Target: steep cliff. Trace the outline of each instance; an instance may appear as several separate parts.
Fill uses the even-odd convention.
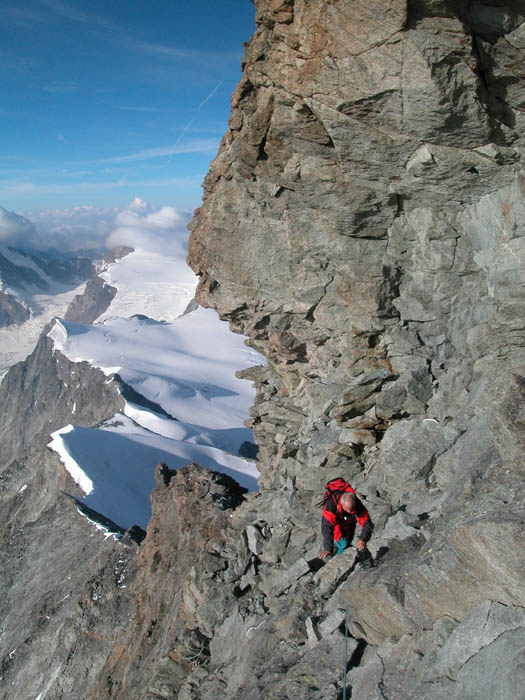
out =
[[[525,144],[524,88],[525,9],[520,2],[499,2],[258,0],[257,30],[244,56],[244,76],[234,94],[228,132],[205,181],[203,205],[193,220],[189,260],[201,279],[196,299],[214,308],[268,357],[268,366],[250,374],[259,389],[251,423],[260,448],[261,494],[243,511],[256,521],[262,540],[255,553],[259,572],[245,595],[268,594],[264,582],[272,568],[315,553],[316,503],[327,478],[345,475],[363,496],[376,524],[375,540],[381,567],[352,575],[311,611],[311,600],[268,603],[267,623],[284,627],[283,615],[320,619],[332,608],[350,608],[352,634],[372,646],[362,660],[370,672],[352,676],[355,684],[376,673],[376,680],[351,697],[473,696],[484,697],[496,668],[512,684],[519,674],[500,631],[492,634],[492,669],[480,675],[481,657],[470,652],[453,670],[429,661],[456,625],[492,602],[523,623],[523,537],[524,265],[524,176],[520,166]],[[210,655],[213,669],[235,668],[245,651]],[[242,679],[228,681],[228,696],[241,698],[241,683],[257,684],[247,672]],[[266,677],[258,692],[283,698]],[[306,626],[297,620],[294,641],[306,640]],[[305,574],[314,582],[333,562],[319,572]],[[229,623],[234,638],[242,627]]]

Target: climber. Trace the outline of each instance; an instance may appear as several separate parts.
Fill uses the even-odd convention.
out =
[[[374,566],[372,556],[367,547],[367,542],[371,536],[373,528],[373,524],[366,508],[352,489],[352,492],[332,493],[325,502],[322,515],[321,531],[323,539],[324,551],[320,554],[320,558],[324,559],[331,555],[335,544],[337,554],[341,554],[351,542],[355,532],[356,522],[360,525],[361,531],[356,543],[357,552],[357,560],[364,569]]]

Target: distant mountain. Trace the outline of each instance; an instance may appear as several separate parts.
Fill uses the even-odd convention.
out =
[[[59,254],[59,257],[52,257],[49,252],[38,254],[13,247],[4,246],[0,248],[0,279],[4,288],[11,287],[15,290],[50,290],[58,284],[62,285],[75,286],[92,276],[94,272],[93,261],[86,257],[66,257]]]
[[[0,327],[12,325],[15,324],[20,325],[30,318],[30,311],[12,295],[6,292],[0,291]]]
[[[106,257],[98,276],[87,284],[84,293],[73,300],[63,319],[55,319],[46,336],[53,341],[53,354],[59,353],[75,363],[84,360],[103,371],[109,384],[118,384],[124,406],[115,417],[91,428],[79,427],[74,416],[54,433],[48,446],[58,453],[66,469],[84,490],[83,504],[126,529],[134,523],[145,529],[151,513],[150,492],[154,486],[152,464],[163,460],[174,469],[193,461],[232,476],[245,487],[254,489],[258,473],[248,456],[253,457],[252,431],[242,426],[254,396],[249,383],[235,377],[236,370],[260,362],[261,358],[210,311],[191,304],[197,279],[185,264],[185,249],[162,253],[152,250],[137,249],[113,262],[114,254]],[[112,295],[108,308],[100,315],[97,305],[105,295]],[[83,322],[72,322],[72,316]],[[95,324],[91,319],[97,313]]]
[[[0,403],[10,407],[0,425],[0,434],[4,434],[4,450],[0,452],[7,461],[17,458],[21,446],[30,451],[34,442],[46,444],[58,453],[67,471],[85,492],[84,505],[126,529],[135,523],[146,528],[150,514],[150,492],[154,486],[152,465],[161,460],[177,468],[191,460],[234,476],[243,486],[254,489],[258,475],[252,461],[254,454],[251,430],[242,426],[254,395],[249,383],[235,377],[236,370],[260,362],[260,358],[212,312],[191,304],[197,279],[185,263],[185,247],[168,253],[141,249],[123,248],[109,252],[96,266],[97,272],[72,299],[67,309],[47,326],[30,358],[8,370],[0,391]],[[79,381],[79,373],[86,363],[104,373],[97,380],[116,388],[121,402],[102,422],[86,420],[83,393],[87,380]],[[96,389],[92,410],[102,411],[108,403]],[[68,368],[58,380],[56,367],[62,361]]]
[[[257,476],[252,432],[243,425],[253,400],[253,387],[236,376],[236,370],[259,362],[261,358],[212,311],[191,303],[197,279],[186,265],[184,245],[173,256],[137,249],[124,258],[111,254],[99,266],[99,272],[72,301],[63,318],[54,320],[41,334],[37,346],[27,359],[10,367],[0,385],[0,695],[0,700],[16,695],[22,700],[49,697],[83,700],[107,660],[116,634],[124,629],[131,617],[131,590],[136,568],[133,557],[152,514],[151,492],[155,487],[155,465],[160,461],[168,466],[156,471],[166,485],[176,469],[191,482],[199,518],[206,530],[216,531],[226,523],[232,506],[238,503],[245,488],[255,489]],[[96,315],[111,295],[110,304],[93,324],[72,321]],[[189,462],[198,462],[205,466],[186,470]],[[206,467],[213,470],[209,486]],[[78,684],[83,668],[88,675]],[[232,475],[246,488],[234,484]]]
[[[93,276],[95,272],[92,260],[86,257],[66,256],[59,253],[37,253],[7,246],[0,246],[0,330],[24,324],[32,318],[41,316],[39,330],[50,320],[46,313],[46,309],[50,304],[54,308],[59,297],[58,307],[62,308],[69,303],[68,292],[76,290],[78,286]],[[10,343],[7,339],[1,339],[2,354],[8,352]],[[32,349],[36,340],[35,336],[30,332],[31,343],[24,356]],[[13,347],[20,346],[16,340]]]
[[[134,249],[123,246],[110,251],[101,259],[86,255],[69,255],[56,250],[36,251],[4,246],[0,246],[0,377],[15,362],[25,359],[33,349],[43,328],[56,316],[64,316],[66,320],[83,323],[91,323],[109,307],[116,293],[116,289],[103,280],[96,272],[103,274],[111,264],[129,254]]]
[[[49,289],[49,283],[45,280],[43,275],[39,275],[34,266],[26,265],[20,265],[10,259],[11,256],[4,254],[0,248],[0,276],[4,286],[16,289],[24,289],[35,288],[39,290],[45,290]],[[6,253],[8,249],[3,248]],[[16,253],[15,258],[19,256]]]

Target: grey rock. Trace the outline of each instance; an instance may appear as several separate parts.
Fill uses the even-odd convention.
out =
[[[291,528],[283,524],[282,526],[277,525],[273,529],[269,543],[265,546],[264,550],[260,557],[263,562],[271,564],[279,563],[286,550],[290,536]]]
[[[402,420],[397,422],[386,432],[381,445],[381,455],[373,471],[378,474],[377,484],[387,492],[393,505],[398,506],[406,502],[418,486],[424,490],[425,481],[431,476],[435,461],[439,456],[451,447],[458,437],[457,431],[451,427],[445,427],[430,418],[421,420]]]
[[[525,631],[523,627],[516,630],[505,632],[485,647],[462,667],[458,674],[458,685],[455,697],[470,700],[488,700],[498,695],[509,698],[518,697],[522,691],[525,680],[525,673],[523,667],[523,656],[525,652]]]
[[[271,576],[270,595],[274,597],[281,595],[287,591],[290,587],[294,585],[296,581],[310,572],[310,565],[305,559],[301,558],[283,572],[278,569],[274,569]]]
[[[435,678],[433,682],[423,682],[428,670],[439,651],[454,629],[457,623],[450,618],[444,617],[439,619],[431,630],[422,630],[412,635],[405,635],[398,639],[389,639],[384,642],[375,650],[382,663],[382,672],[380,681],[383,692],[389,695],[404,697],[430,697],[433,691],[438,698],[445,698],[447,693],[453,693],[455,683],[446,677]],[[365,655],[371,650],[365,649]]]
[[[388,518],[385,525],[385,536],[389,539],[393,539],[402,540],[419,534],[419,531],[409,523],[414,521],[405,513],[399,510],[396,514]]]
[[[321,640],[314,648],[307,650],[299,661],[273,685],[271,697],[291,697],[298,687],[308,687],[308,696],[314,700],[327,700],[337,694],[341,689],[342,685],[344,650],[344,636],[331,635],[331,636]],[[350,639],[348,643],[348,649],[349,659],[359,644],[356,640]]]
[[[365,651],[360,664],[357,668],[351,669],[348,675],[348,679],[352,690],[352,695],[361,700],[383,700],[384,696],[381,689],[384,667],[380,657],[373,648],[368,647]]]
[[[12,295],[4,291],[0,291],[0,328],[6,327],[12,325],[20,325],[30,318],[30,311]]]
[[[523,645],[525,645],[525,609],[505,606],[492,601],[484,601],[472,609],[462,623],[457,626],[441,649],[433,667],[428,674],[430,678],[435,677],[445,676],[457,680],[459,670],[472,658],[506,632],[520,630],[523,637]]]
[[[511,33],[516,26],[525,20],[525,13],[519,3],[510,3],[506,5],[494,2],[490,4],[480,3],[474,3],[469,10],[469,17],[476,32],[489,41],[494,41],[502,35]]]
[[[308,642],[309,645],[314,646],[319,642],[320,636],[316,629],[316,626],[311,617],[307,617],[305,624]]]
[[[256,383],[257,396],[249,418],[259,450],[260,489],[226,519],[184,501],[185,481],[172,480],[154,495],[164,503],[137,554],[136,615],[118,635],[109,657],[105,640],[87,676],[77,671],[66,679],[88,677],[90,698],[147,697],[153,693],[205,700],[304,697],[331,700],[341,694],[343,637],[336,630],[311,647],[313,626],[338,608],[350,611],[351,696],[431,699],[493,697],[500,688],[512,697],[522,685],[520,609],[524,608],[523,466],[525,377],[523,156],[525,149],[522,4],[516,0],[458,3],[441,0],[356,0],[352,2],[256,0],[256,32],[243,57],[244,74],[233,96],[229,129],[205,180],[203,204],[191,224],[189,262],[200,277],[197,302],[213,308],[267,358],[267,366],[242,373]],[[353,550],[329,560],[316,572],[310,558],[319,548],[319,517],[323,483],[336,475],[350,478],[377,524],[370,546],[380,565],[367,571],[355,567]],[[2,472],[9,489],[4,521],[34,523],[52,495],[37,496],[41,480],[34,481],[26,505],[18,493],[24,482],[15,465]],[[22,434],[44,434],[39,408],[11,425]],[[10,455],[27,454],[31,439],[19,446],[3,432]],[[20,386],[30,392],[19,368],[14,385],[18,405],[26,410]],[[260,527],[265,543],[253,532],[249,546],[247,527]],[[478,605],[491,601],[485,624]],[[64,418],[62,402],[53,400],[53,412]],[[25,656],[8,681],[23,673]],[[71,647],[66,644],[57,656],[65,659]]]
[[[116,288],[105,283],[98,275],[89,280],[82,294],[74,297],[64,315],[64,320],[85,324],[91,324],[103,313],[108,309],[117,292]]]
[[[331,558],[327,562],[314,576],[314,582],[320,597],[323,598],[330,596],[336,589],[348,576],[355,562],[355,551],[349,548],[341,554]]]
[[[265,539],[260,531],[257,527],[253,525],[249,525],[246,530],[246,534],[247,538],[248,546],[251,552],[257,556],[261,554],[264,548]]]
[[[87,519],[79,516],[73,502],[59,492],[62,487],[70,488],[57,457],[44,451],[17,462],[16,473],[4,474],[0,513],[2,525],[0,532],[0,573],[2,636],[0,642],[0,663],[2,670],[1,698],[12,697],[13,688],[18,688],[22,698],[36,697],[41,693],[81,700],[88,686],[94,683],[109,655],[115,634],[123,630],[130,620],[132,612],[128,592],[134,580],[136,569],[133,558],[137,545],[127,537],[118,542],[111,538],[105,540]],[[79,687],[78,677],[84,677],[85,686]],[[82,542],[82,555],[80,558],[78,542]],[[21,492],[20,484],[28,487]]]
[[[65,320],[85,324],[91,324],[108,309],[117,292],[117,289],[105,283],[100,276],[94,275],[87,283],[83,293],[74,297],[64,315]],[[129,246],[121,246],[108,251],[104,256],[102,262],[102,269],[106,265],[113,263],[119,259],[123,258],[135,250]]]
[[[341,609],[336,609],[331,612],[326,619],[322,621],[319,625],[319,631],[322,637],[329,635],[336,631],[345,620],[346,618],[346,612]]]
[[[93,426],[111,417],[121,410],[124,404],[116,384],[107,382],[107,378],[102,371],[92,368],[87,362],[73,363],[58,351],[54,352],[53,343],[44,330],[34,351],[26,360],[11,367],[0,385],[0,405],[4,407],[0,414],[0,465],[8,465],[12,460],[21,458],[49,442],[49,434],[73,421],[76,425]]]

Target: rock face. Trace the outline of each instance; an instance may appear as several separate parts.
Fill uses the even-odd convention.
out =
[[[8,247],[0,250],[0,279],[4,285],[18,289],[29,289],[46,290],[50,288],[50,282],[66,285],[77,285],[82,281],[91,277],[93,273],[92,263],[89,259],[81,257],[69,257],[52,254],[43,254],[38,255],[16,248]]]
[[[234,589],[222,583],[227,561],[221,554],[225,549],[224,533],[233,509],[241,502],[244,490],[228,476],[192,464],[175,472],[160,463],[156,471],[157,487],[152,494],[152,515],[146,538],[135,562],[139,572],[133,586],[135,615],[125,634],[120,636],[97,682],[85,696],[94,700],[117,697],[173,697],[193,667],[200,668],[210,660],[209,639],[212,629],[222,622],[222,614],[232,606],[235,596]]]
[[[451,676],[439,665],[432,676],[427,662],[455,625],[463,626],[474,607],[492,601],[519,616],[524,603],[523,472],[522,460],[525,363],[524,351],[525,178],[520,167],[525,145],[524,84],[525,11],[521,2],[354,2],[258,0],[257,30],[244,56],[244,75],[234,95],[228,131],[204,184],[204,203],[192,222],[189,261],[201,279],[196,299],[214,308],[268,357],[268,367],[248,373],[259,389],[251,423],[260,449],[261,493],[249,507],[265,540],[254,553],[261,566],[246,595],[266,594],[267,625],[271,625],[274,591],[265,584],[264,568],[312,555],[315,528],[314,503],[328,479],[342,474],[362,494],[376,523],[375,550],[388,549],[379,568],[332,584],[329,597],[314,603],[313,619],[331,608],[350,608],[352,634],[369,645],[361,662],[377,670],[373,684],[368,673],[355,671],[354,682],[364,688],[354,697],[410,697],[415,686],[456,697],[490,697],[482,660],[466,663]],[[300,604],[297,597],[286,613],[290,626],[294,604],[300,622],[287,640],[306,641],[305,620],[312,602]],[[405,673],[393,670],[401,639],[409,659]],[[270,493],[285,501],[279,516],[267,510]],[[225,669],[226,658],[211,654],[210,667]],[[278,685],[266,697],[289,697]],[[511,681],[511,662],[497,669]],[[305,538],[292,557],[290,541]],[[228,657],[232,675],[237,664],[234,652]],[[228,698],[238,692],[229,680]],[[418,643],[424,658],[417,669]]]
[[[87,547],[86,564],[77,571],[75,605],[52,617],[44,606],[47,594],[58,611],[63,589],[51,584],[52,561],[73,562],[63,544],[28,569],[43,588],[23,609],[29,636],[17,638],[13,612],[24,598],[19,586],[2,611],[2,676],[27,691],[27,696],[153,699],[331,700],[342,696],[344,669],[352,700],[519,697],[525,682],[523,660],[525,637],[523,411],[525,396],[525,178],[521,169],[525,145],[524,88],[525,11],[520,0],[368,0],[255,0],[257,30],[244,56],[244,76],[233,97],[229,128],[205,182],[204,200],[193,221],[188,259],[199,276],[198,303],[213,307],[268,358],[267,366],[241,372],[258,387],[251,422],[259,447],[260,489],[237,507],[240,495],[233,485],[195,465],[174,474],[159,466],[148,535],[133,558],[130,544]],[[3,587],[17,580],[49,528],[65,515],[67,501],[55,498],[64,474],[33,452],[4,471],[4,558],[9,564]],[[370,548],[379,566],[365,571],[356,564],[354,548],[321,563],[318,503],[326,480],[342,475],[356,488],[376,524]],[[19,507],[20,492],[29,469],[38,472],[34,486],[54,482],[54,490]],[[42,416],[34,400],[17,429],[43,435]],[[30,369],[14,368],[11,386],[26,387]],[[33,621],[39,609],[50,618],[45,636]],[[100,584],[106,595],[98,617],[93,603]],[[100,413],[85,402],[82,416],[91,421]],[[120,556],[130,585],[118,583]],[[19,449],[8,441],[8,456]]]
[[[33,353],[23,362],[19,362],[9,369],[0,386],[0,465],[8,465],[14,460],[23,458],[47,444],[50,433],[73,421],[76,425],[94,426],[118,412],[124,405],[118,384],[114,382],[108,383],[107,378],[102,372],[91,367],[87,362],[73,363],[58,351],[54,351],[53,344],[44,331]]]
[[[78,700],[85,697],[86,687],[95,682],[118,634],[129,623],[132,613],[128,597],[124,595],[134,576],[133,555],[137,547],[128,535],[118,542],[103,538],[92,523],[78,515],[73,501],[62,494],[61,490],[74,491],[74,486],[54,455],[44,450],[11,465],[0,474],[0,588],[2,592],[0,604],[1,635],[0,646],[1,699],[48,697]]]
[[[131,600],[127,593],[135,575],[134,556],[137,538],[132,528],[120,541],[104,538],[93,523],[78,514],[75,498],[83,495],[63,467],[57,455],[46,447],[51,432],[73,421],[76,425],[94,426],[123,409],[122,392],[129,388],[120,380],[109,382],[104,374],[87,363],[73,363],[53,348],[53,344],[44,331],[33,353],[8,371],[0,387],[0,621],[0,699],[50,697],[72,700],[84,698],[87,687],[95,683],[119,633],[128,625],[132,615]]]
[[[94,682],[110,651],[118,630],[127,625],[130,608],[128,597],[122,595],[134,576],[132,558],[136,545],[128,534],[119,542],[104,539],[90,521],[78,515],[75,501],[64,494],[81,495],[55,454],[45,448],[51,432],[73,421],[85,425],[94,425],[115,413],[123,404],[117,385],[86,363],[72,363],[58,352],[53,353],[51,342],[44,333],[32,355],[9,370],[0,387],[1,456],[0,461],[0,662],[0,699],[47,697],[79,699],[84,697],[85,685]]]
[[[71,302],[64,316],[65,320],[85,324],[91,324],[103,313],[107,310],[116,294],[117,289],[107,284],[99,277],[95,275],[86,285],[83,294],[75,296]]]

